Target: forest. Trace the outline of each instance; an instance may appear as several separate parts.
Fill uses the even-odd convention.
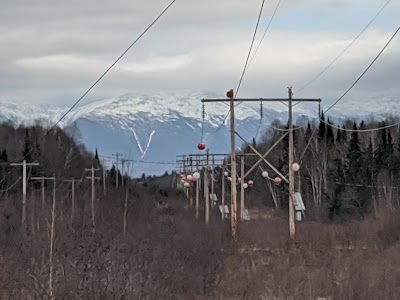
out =
[[[294,133],[294,143],[295,161],[299,163],[300,169],[295,178],[295,190],[301,193],[307,207],[308,217],[312,220],[322,222],[341,222],[364,219],[371,216],[377,218],[380,214],[394,211],[399,208],[399,174],[398,170],[400,166],[400,132],[398,126],[389,126],[397,122],[392,118],[382,121],[346,121],[342,124],[334,124],[322,114],[320,123],[312,125],[308,122],[304,125],[298,125]],[[261,184],[259,188],[254,188],[250,196],[254,201],[280,209],[288,206],[288,185],[282,185],[277,188],[273,183],[263,181],[259,169],[251,175]],[[268,157],[282,174],[288,174],[288,136],[276,147]],[[266,133],[257,148],[260,153],[264,153],[282,136],[282,132],[272,129]],[[248,157],[246,161],[246,167],[252,165],[258,158]],[[283,130],[288,128],[276,121],[272,125]],[[268,191],[267,197],[259,198],[264,190]],[[245,152],[251,151],[248,147],[242,146]]]
[[[90,151],[77,144],[61,128],[50,132],[39,126],[15,128],[6,124],[0,125],[0,299],[369,299],[395,299],[400,297],[398,264],[400,260],[398,253],[400,231],[397,166],[400,161],[400,133],[397,127],[386,127],[395,121],[365,122],[348,121],[336,126],[328,118],[325,123],[299,125],[295,133],[295,157],[301,168],[296,175],[296,190],[301,192],[306,206],[305,220],[296,223],[296,244],[289,244],[287,220],[288,193],[286,184],[276,185],[262,177],[258,168],[251,176],[256,185],[246,191],[246,207],[274,211],[270,218],[240,223],[237,237],[231,237],[229,221],[222,222],[218,209],[212,209],[209,226],[194,218],[194,211],[181,191],[172,187],[178,174],[174,173],[157,178],[144,176],[139,180],[120,177],[125,185],[115,189],[116,167],[106,171],[106,190],[103,189],[102,168],[96,150]],[[41,181],[27,180],[26,220],[22,222],[21,167],[9,165],[24,159],[40,164],[28,168],[28,176],[55,176],[55,181],[45,180],[43,191]],[[287,174],[287,158],[288,140],[284,139],[269,157],[283,174]],[[263,153],[284,133],[270,129],[255,147]],[[71,177],[77,180],[73,197],[70,181]],[[93,167],[97,169],[94,179],[87,170]],[[246,168],[256,159],[249,156],[246,160]],[[272,126],[285,129],[285,125],[275,121]],[[360,132],[353,130],[367,130],[379,127],[385,129]],[[200,212],[204,214],[204,203],[202,199]],[[243,152],[250,150],[243,145]]]

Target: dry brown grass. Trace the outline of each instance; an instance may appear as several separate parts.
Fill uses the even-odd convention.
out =
[[[165,197],[155,189],[136,187],[131,191],[128,206],[127,233],[123,235],[124,190],[110,191],[106,198],[99,196],[96,212],[96,234],[92,233],[90,222],[82,226],[84,201],[89,199],[87,192],[77,194],[77,214],[74,220],[74,231],[70,227],[69,208],[67,198],[63,206],[63,222],[60,218],[61,211],[57,215],[54,256],[54,293],[58,299],[313,299],[323,297],[330,299],[400,299],[399,239],[400,219],[394,214],[388,213],[376,220],[368,220],[344,224],[323,224],[312,222],[297,223],[297,239],[295,245],[288,244],[287,219],[279,217],[240,224],[237,238],[232,239],[229,233],[229,222],[222,222],[216,208],[212,210],[210,226],[205,226],[203,219],[194,220],[194,208],[183,209],[187,201],[170,189]],[[0,214],[0,299],[48,299],[48,253],[49,239],[46,224],[49,219],[49,205],[44,211],[40,210],[40,201],[36,201],[39,230],[24,237],[19,232],[16,210],[11,200],[2,203]],[[85,215],[88,221],[91,213],[88,208]],[[13,218],[6,218],[11,213]]]

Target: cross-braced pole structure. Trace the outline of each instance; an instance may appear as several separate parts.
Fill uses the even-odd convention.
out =
[[[293,138],[293,114],[292,116],[293,101],[300,102],[315,102],[320,103],[322,99],[302,99],[304,98],[295,99],[291,96],[293,95],[291,85],[288,88],[288,98],[235,98],[235,94],[233,90],[228,91],[226,99],[201,99],[202,103],[221,102],[229,102],[230,110],[230,126],[231,148],[231,227],[232,235],[235,236],[237,228],[237,200],[236,179],[237,175],[236,166],[236,149],[235,138],[237,134],[235,127],[235,112],[236,102],[240,103],[245,102],[281,102],[288,103],[288,110],[289,126],[288,130],[289,134],[289,181],[282,175],[278,171],[275,167],[264,158],[264,161],[287,182],[289,182],[289,231],[291,240],[294,241],[295,237],[294,208],[294,182],[293,159],[294,155]],[[260,157],[263,156],[257,152]],[[254,147],[251,147],[254,152]]]

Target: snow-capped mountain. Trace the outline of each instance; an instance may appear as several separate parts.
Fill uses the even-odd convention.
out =
[[[229,118],[226,118],[229,109],[228,105],[213,103],[205,103],[205,121],[203,125],[202,116],[202,104],[201,99],[220,98],[225,96],[206,93],[183,92],[168,94],[129,94],[101,101],[94,102],[75,109],[60,123],[77,141],[83,144],[91,151],[98,149],[100,156],[106,157],[116,152],[122,153],[124,158],[142,162],[135,162],[133,166],[133,174],[139,177],[142,173],[149,174],[160,174],[175,168],[176,155],[194,153],[198,153],[197,144],[202,140],[211,152],[228,153],[230,148],[229,125]],[[262,121],[260,117],[260,107],[259,103],[247,104],[243,103],[235,109],[236,130],[249,141],[254,137],[260,138],[273,120],[287,121],[287,107],[279,103],[264,103]],[[10,122],[16,125],[21,124],[29,125],[38,122],[45,126],[51,126],[67,111],[67,107],[53,107],[46,105],[15,104],[7,102],[0,102],[0,122]],[[294,114],[299,123],[302,116],[317,117],[318,105],[302,105],[295,106]],[[359,107],[349,105],[347,109],[334,111],[337,117],[344,115],[354,117],[362,112]],[[379,107],[390,107],[389,111],[379,110],[383,113],[393,112],[393,106],[400,106],[399,102],[392,99],[386,99],[387,104]],[[237,139],[237,146],[243,145],[241,140]],[[369,115],[369,111],[364,109],[365,115]]]

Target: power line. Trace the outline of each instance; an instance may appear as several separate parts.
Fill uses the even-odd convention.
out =
[[[252,39],[249,50],[243,70],[239,81],[236,88],[235,97],[236,97],[240,89],[240,87],[246,71],[248,67],[251,53],[254,43],[260,21],[264,6],[265,2],[265,0],[263,0],[261,6],[257,20],[256,25]],[[221,124],[213,133],[214,135],[221,130],[230,113],[230,109],[229,109],[223,120]],[[267,30],[272,20],[272,18],[267,28]],[[263,39],[266,33],[266,32],[264,32],[264,34]],[[234,106],[236,106],[240,104],[239,102],[238,104]],[[275,10],[274,15],[276,11],[277,10]]]
[[[246,60],[241,76],[235,93],[235,97],[236,97],[240,89],[241,84],[244,77],[245,73],[250,57],[252,49],[254,43],[258,28],[262,13],[265,2],[265,0],[263,0],[262,3],[259,13],[256,25],[250,47]]]
[[[400,122],[395,123],[390,125],[383,126],[375,128],[367,129],[348,129],[339,127],[320,119],[320,123],[321,122],[329,126],[338,130],[349,132],[357,132],[361,133],[366,132],[373,132],[377,131],[394,127],[400,125]]]
[[[295,92],[299,93],[307,87],[316,80],[324,73],[342,56],[357,40],[368,28],[373,22],[380,14],[392,0],[388,0],[384,5],[378,12],[363,29],[347,46],[341,53],[337,56],[320,72],[313,78],[311,80],[298,90]]]
[[[169,162],[153,161],[148,161],[136,160],[132,160],[133,162],[138,163],[150,164],[163,165],[176,165],[176,162]]]
[[[18,180],[17,178],[17,181],[6,189],[2,190],[0,190],[0,192],[7,192],[13,188],[21,179],[21,178],[20,176]]]
[[[377,60],[391,42],[400,30],[400,25],[394,33],[381,50],[373,60],[368,66],[357,79],[344,93],[341,97],[334,102],[325,112],[326,113],[334,107],[338,102],[344,98],[347,94],[359,81],[368,71]]]
[[[109,67],[89,88],[71,107],[51,128],[50,131],[54,129],[75,107],[103,78],[117,63],[141,38],[164,14],[176,1],[177,0],[173,0],[157,17],[139,36]]]
[[[282,0],[279,0],[272,15],[261,39],[250,61],[249,62],[247,67],[246,70],[247,71],[255,57],[268,31],[273,20],[280,5],[281,1]]]

